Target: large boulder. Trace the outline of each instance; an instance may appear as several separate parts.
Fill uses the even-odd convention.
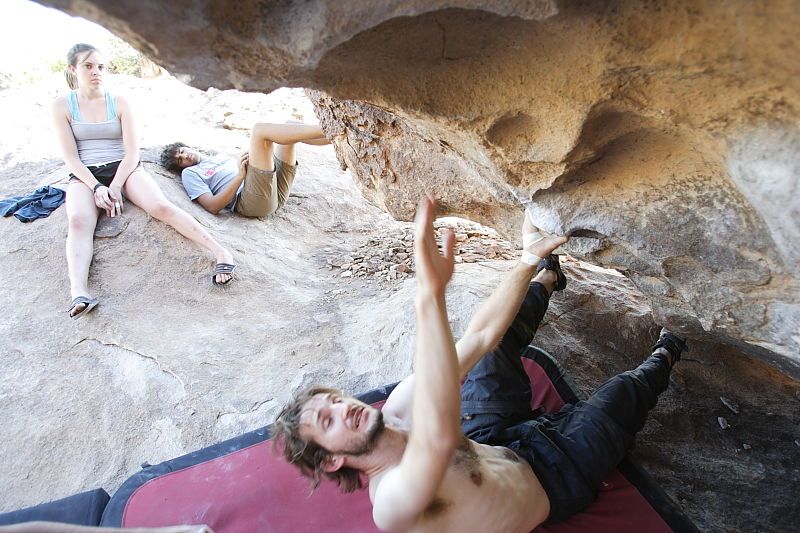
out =
[[[548,230],[578,235],[569,251],[577,256],[622,271],[650,298],[657,319],[689,335],[725,342],[761,356],[790,374],[800,375],[800,197],[797,190],[800,89],[800,41],[795,36],[800,14],[791,0],[763,3],[678,0],[669,3],[613,2],[477,2],[470,0],[339,3],[323,0],[281,3],[195,1],[187,3],[44,0],[46,4],[101,22],[193,86],[268,91],[280,85],[298,85],[326,91],[315,98],[327,132],[334,137],[340,161],[351,169],[366,196],[397,218],[408,220],[420,190],[437,190],[446,212],[465,215],[509,233],[520,202],[526,203]]]

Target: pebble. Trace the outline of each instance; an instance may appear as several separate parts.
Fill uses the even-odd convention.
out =
[[[730,427],[727,421],[724,417],[718,417],[717,420],[719,425],[723,430],[727,430]]]
[[[739,414],[739,406],[727,398],[723,397],[719,397],[720,401],[732,412],[737,415]]]
[[[348,270],[349,271],[343,271],[340,276],[340,277],[345,278],[351,277],[353,276],[353,272]]]
[[[752,448],[750,444],[744,443],[742,446],[744,450],[750,450]]]

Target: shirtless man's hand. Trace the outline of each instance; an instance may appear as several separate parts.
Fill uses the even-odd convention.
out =
[[[416,241],[414,249],[418,288],[421,297],[428,294],[438,296],[443,295],[445,289],[452,276],[454,265],[454,259],[453,254],[455,238],[452,229],[446,229],[443,234],[442,253],[439,252],[433,227],[436,201],[429,197],[424,197],[419,204],[415,220],[415,237]]]

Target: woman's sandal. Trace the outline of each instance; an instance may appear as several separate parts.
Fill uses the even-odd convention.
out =
[[[223,263],[217,263],[212,273],[212,283],[219,286],[229,284],[233,279],[233,274],[237,266],[233,264]],[[219,274],[226,274],[230,276],[226,281],[222,282],[217,282],[215,277]]]
[[[70,309],[67,311],[72,319],[76,320],[82,317],[87,314],[91,311],[99,304],[99,300],[96,298],[91,298],[84,296],[77,296],[71,303]],[[73,315],[72,314],[73,310],[78,306],[84,304],[84,308],[79,312]]]

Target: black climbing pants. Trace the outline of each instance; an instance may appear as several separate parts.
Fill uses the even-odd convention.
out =
[[[566,405],[556,413],[537,416],[531,409],[531,384],[519,357],[530,343],[547,309],[549,298],[543,285],[533,282],[516,317],[496,349],[488,354],[473,368],[462,386],[461,395],[462,429],[467,437],[480,443],[508,447],[529,462],[548,495],[551,507],[548,524],[562,521],[586,507],[595,499],[602,480],[615,469],[633,442],[636,433],[643,427],[648,413],[655,405],[658,397],[668,386],[670,370],[668,358],[661,354],[653,354],[635,369],[612,377],[598,388],[588,400]]]

